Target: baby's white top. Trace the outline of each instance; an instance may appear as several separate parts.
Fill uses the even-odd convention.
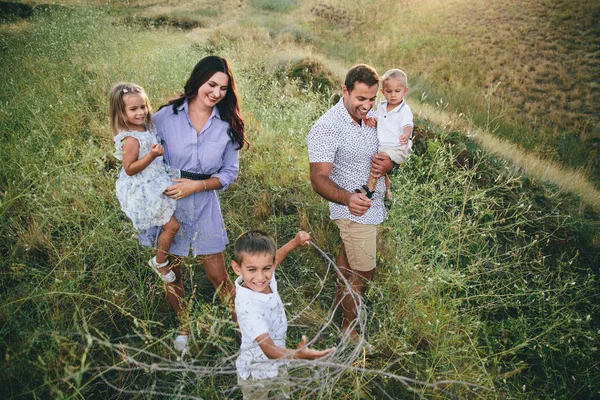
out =
[[[378,105],[377,112],[377,133],[380,146],[400,146],[399,137],[403,132],[404,127],[409,126],[414,126],[413,121],[413,115],[408,105],[403,101],[399,105],[389,112],[387,112],[387,101],[383,101]]]

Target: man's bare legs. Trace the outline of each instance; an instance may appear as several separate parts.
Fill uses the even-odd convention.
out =
[[[349,289],[341,279],[338,280],[336,291],[336,305],[340,304],[342,311],[342,328],[344,332],[348,329],[352,327],[350,336],[354,336],[358,335],[354,327],[355,321],[358,315],[359,297],[362,297],[367,287],[368,282],[373,279],[375,273],[375,269],[368,271],[357,271],[350,268],[346,253],[343,246],[337,259],[337,263],[343,276],[345,277],[349,284]]]

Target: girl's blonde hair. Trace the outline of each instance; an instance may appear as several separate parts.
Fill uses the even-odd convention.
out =
[[[111,89],[109,97],[109,109],[110,127],[114,135],[118,134],[118,132],[130,130],[126,121],[127,119],[125,109],[125,104],[123,100],[123,96],[130,94],[139,95],[144,101],[148,112],[146,116],[145,125],[150,127],[152,111],[148,97],[143,88],[133,83],[118,83]]]

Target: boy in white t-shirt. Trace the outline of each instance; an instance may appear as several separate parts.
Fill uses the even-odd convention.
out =
[[[408,158],[412,151],[412,142],[411,137],[413,129],[413,115],[408,105],[403,101],[409,89],[406,75],[401,69],[390,69],[382,76],[382,87],[381,91],[386,100],[381,102],[377,108],[377,117],[368,117],[366,123],[373,127],[377,126],[377,132],[379,143],[378,151],[387,153],[390,157],[394,164],[393,171]],[[367,185],[362,186],[368,198],[373,196],[377,178],[370,177]],[[389,204],[390,194],[390,183],[389,176],[385,175],[386,190],[385,197]]]
[[[273,381],[269,382],[268,378],[274,378],[278,376],[281,368],[281,374],[286,375],[285,360],[296,359],[314,359],[323,357],[332,352],[334,348],[320,351],[307,348],[305,335],[294,350],[286,348],[285,338],[287,330],[287,320],[282,302],[278,292],[274,272],[277,266],[287,255],[292,250],[299,246],[305,246],[310,242],[310,235],[302,230],[290,241],[278,250],[274,241],[269,235],[259,231],[251,231],[239,236],[234,245],[234,259],[231,264],[234,271],[238,276],[235,282],[236,289],[235,308],[237,319],[242,335],[241,351],[236,363],[238,374],[238,383],[241,387],[245,399],[266,399],[273,386]]]

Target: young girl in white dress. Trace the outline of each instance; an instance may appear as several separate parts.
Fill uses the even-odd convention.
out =
[[[113,87],[110,93],[110,105],[109,112],[111,129],[115,135],[114,140],[116,151],[113,156],[122,161],[123,167],[120,172],[116,184],[116,194],[122,209],[131,220],[136,230],[144,230],[154,226],[163,226],[157,241],[157,254],[149,261],[149,265],[158,273],[164,282],[171,283],[176,279],[175,273],[168,268],[167,253],[180,225],[173,216],[176,206],[175,200],[163,195],[164,190],[173,184],[163,160],[164,150],[157,137],[151,122],[151,109],[147,95],[140,86],[129,83],[119,83]]]

